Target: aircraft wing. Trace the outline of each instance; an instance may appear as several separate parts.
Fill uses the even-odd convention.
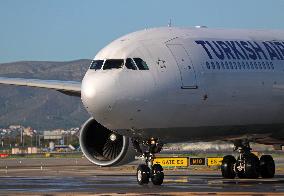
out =
[[[42,88],[49,89],[53,89],[65,94],[72,96],[79,96],[80,98],[81,92],[81,82],[75,81],[70,81],[50,80],[30,79],[18,78],[14,78],[0,77],[0,84],[14,85],[19,86],[24,86]]]

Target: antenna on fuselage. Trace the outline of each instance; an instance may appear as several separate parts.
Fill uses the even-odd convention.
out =
[[[172,27],[172,20],[170,18],[168,22],[168,27]]]

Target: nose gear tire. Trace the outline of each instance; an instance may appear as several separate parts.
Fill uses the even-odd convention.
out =
[[[152,183],[155,185],[161,185],[163,183],[164,175],[162,166],[159,164],[155,164],[152,166],[151,179]]]
[[[139,185],[148,184],[149,182],[150,170],[148,166],[144,164],[140,164],[137,169],[137,174],[136,172],[137,180],[137,181]]]

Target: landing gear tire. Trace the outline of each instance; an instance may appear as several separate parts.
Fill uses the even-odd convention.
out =
[[[260,173],[259,170],[260,172],[260,162],[257,156],[251,153],[250,153],[246,155],[245,156],[245,173],[244,171],[246,178],[252,178],[250,179],[258,178]]]
[[[237,177],[241,179],[244,178],[246,178],[246,176],[244,172],[245,171],[237,171],[236,174],[237,172]]]
[[[163,183],[164,175],[162,166],[159,164],[154,164],[155,154],[160,152],[162,150],[163,144],[159,139],[155,138],[149,138],[151,139],[147,140],[140,141],[136,139],[132,139],[132,142],[133,146],[137,153],[143,154],[139,157],[147,164],[142,164],[138,166],[137,171],[137,181],[139,185],[148,184],[149,180],[150,177],[152,182],[155,185],[160,185]]]
[[[162,166],[159,164],[155,164],[152,166],[151,179],[152,183],[155,185],[161,185],[163,183],[164,175]]]
[[[235,178],[236,174],[234,170],[235,162],[236,164],[236,159],[231,155],[226,155],[223,159],[221,167],[222,176],[225,178],[231,179]]]
[[[238,154],[237,161],[233,156],[229,155],[225,156],[223,159],[221,167],[222,175],[225,178],[234,178],[236,174],[239,178],[246,178],[255,179],[259,177],[260,176],[263,178],[270,178],[274,177],[275,173],[275,163],[273,159],[270,155],[264,155],[259,159],[255,154],[251,153],[252,148],[251,150],[248,139],[240,140],[235,140],[234,143],[234,150],[239,152],[239,156]]]
[[[144,164],[140,164],[137,169],[137,174],[136,172],[137,180],[137,181],[139,185],[148,184],[149,182],[150,170],[148,166]]]
[[[273,156],[267,155],[262,155],[260,159],[260,176],[263,178],[273,178],[275,174],[275,163],[272,157]]]

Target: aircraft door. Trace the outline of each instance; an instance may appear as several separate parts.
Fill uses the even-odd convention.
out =
[[[197,87],[196,78],[196,74],[191,60],[187,52],[184,47],[180,44],[167,44],[167,48],[168,47],[176,62],[180,71],[181,78],[182,84],[182,88],[185,89],[196,89]]]

